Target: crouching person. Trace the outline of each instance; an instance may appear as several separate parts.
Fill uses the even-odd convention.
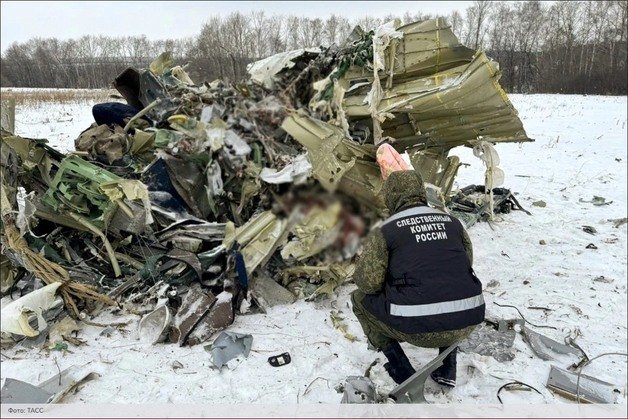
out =
[[[469,237],[460,221],[450,215],[427,206],[425,189],[418,171],[395,171],[386,179],[383,189],[385,201],[391,215],[381,226],[370,232],[366,239],[363,251],[356,263],[354,278],[358,288],[352,295],[353,310],[372,346],[384,353],[388,360],[384,367],[395,382],[400,384],[416,372],[410,363],[399,343],[404,342],[420,347],[445,349],[468,336],[476,326],[484,320],[485,310],[481,283],[472,270],[472,247]],[[455,387],[457,348],[445,358],[443,365],[432,373],[432,378],[441,385]]]

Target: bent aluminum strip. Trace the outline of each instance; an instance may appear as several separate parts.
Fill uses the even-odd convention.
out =
[[[416,305],[402,305],[390,304],[390,314],[395,316],[406,317],[416,317],[443,314],[469,310],[480,306],[485,303],[482,294],[464,299],[436,303]]]
[[[5,404],[46,404],[51,400],[54,394],[31,384],[23,381],[7,377],[0,393],[0,403]]]
[[[389,393],[389,397],[393,398],[398,404],[413,403],[430,403],[425,399],[424,392],[425,381],[429,375],[443,364],[443,360],[456,348],[459,342],[455,342],[422,368],[410,377],[396,387]]]
[[[614,390],[614,385],[612,384],[587,375],[581,374],[578,388],[578,374],[562,369],[552,365],[546,385],[547,388],[565,397],[576,401],[579,393],[581,402],[588,403],[610,404],[617,403],[617,394]]]

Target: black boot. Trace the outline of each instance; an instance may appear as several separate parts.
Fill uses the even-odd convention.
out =
[[[399,385],[416,372],[400,345],[398,341],[395,341],[385,348],[382,348],[382,351],[389,361],[390,362],[384,364],[384,367],[394,381]]]
[[[449,387],[455,387],[456,381],[456,373],[457,361],[456,357],[457,353],[457,347],[452,352],[451,351],[443,361],[443,365],[431,373],[430,375],[438,384]],[[438,349],[440,354],[448,348],[446,347],[442,347]]]

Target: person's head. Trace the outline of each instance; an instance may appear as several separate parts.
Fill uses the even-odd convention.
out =
[[[413,170],[393,171],[385,181],[383,187],[385,203],[388,209],[391,214],[404,207],[427,205],[426,193],[423,181],[419,173]]]

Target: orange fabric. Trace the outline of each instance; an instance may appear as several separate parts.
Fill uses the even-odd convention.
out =
[[[412,170],[413,168],[409,166],[399,153],[389,144],[383,144],[378,147],[376,154],[376,160],[380,168],[381,174],[383,179],[386,180],[390,174],[395,171],[399,171]]]

